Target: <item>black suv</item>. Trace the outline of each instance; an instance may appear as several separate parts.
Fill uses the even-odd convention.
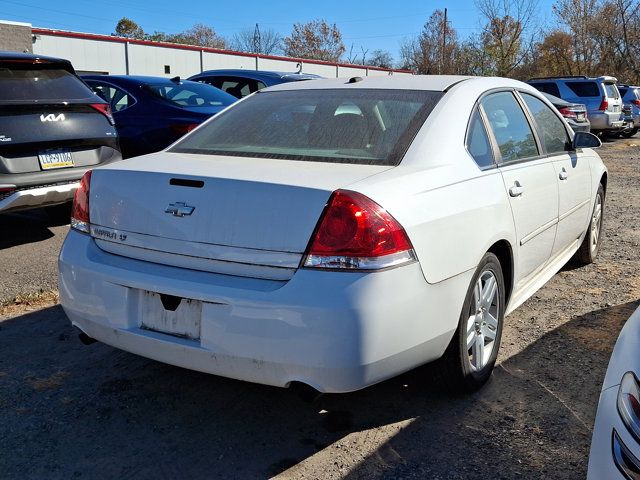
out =
[[[109,105],[93,93],[89,87],[77,76],[70,62],[62,59],[26,54],[0,51],[0,213],[42,206],[61,204],[72,199],[80,178],[89,169],[121,158],[117,136]]]

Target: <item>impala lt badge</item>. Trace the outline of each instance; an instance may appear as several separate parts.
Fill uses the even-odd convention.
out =
[[[64,121],[66,116],[62,113],[56,115],[52,113],[51,113],[46,115],[42,114],[41,113],[40,118],[41,122],[49,122],[49,121],[53,122]]]
[[[195,209],[193,206],[189,206],[183,202],[176,202],[171,204],[165,209],[165,213],[168,213],[174,216],[179,217],[188,216],[192,214]]]

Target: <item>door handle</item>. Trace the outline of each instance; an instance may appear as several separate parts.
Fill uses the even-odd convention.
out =
[[[559,179],[562,180],[567,180],[568,178],[568,174],[563,166],[561,173],[560,171],[559,175]]]
[[[515,181],[514,185],[513,186],[509,188],[509,195],[512,197],[517,197],[522,195],[524,191],[524,189],[518,181]]]

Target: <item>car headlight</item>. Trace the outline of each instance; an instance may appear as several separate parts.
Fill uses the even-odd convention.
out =
[[[618,411],[625,425],[639,443],[640,441],[640,386],[636,377],[633,372],[626,372],[623,377],[619,389],[617,399],[617,405]]]

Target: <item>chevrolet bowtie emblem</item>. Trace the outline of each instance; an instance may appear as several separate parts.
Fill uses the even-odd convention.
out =
[[[174,216],[179,217],[188,216],[192,214],[195,209],[193,206],[189,206],[183,202],[176,202],[171,204],[165,209],[165,213],[168,213]]]

